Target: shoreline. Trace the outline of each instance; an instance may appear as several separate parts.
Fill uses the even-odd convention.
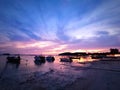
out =
[[[0,89],[3,90],[24,90],[22,89],[31,90],[120,90],[119,83],[120,85],[120,61],[92,61],[94,62],[84,63],[82,64],[78,63],[77,66],[73,64],[67,63],[60,63],[59,62],[60,66],[57,66],[58,65],[49,63],[51,64],[48,63],[48,65],[56,65],[55,67],[54,67],[50,66],[46,71],[37,71],[36,69],[33,71],[28,72],[20,74],[15,72],[15,75],[13,72],[11,76],[4,74],[2,78],[0,80]],[[18,68],[18,71],[16,68],[17,72],[20,72]],[[39,69],[42,67],[36,67]],[[56,66],[58,67],[56,69]]]

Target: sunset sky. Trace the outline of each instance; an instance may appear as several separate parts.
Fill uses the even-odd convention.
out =
[[[0,53],[3,53],[7,52],[11,53],[40,54],[57,54],[61,52],[71,52],[88,51],[86,52],[93,51],[105,51],[110,49],[108,48],[116,48],[120,49],[120,0],[0,0]]]

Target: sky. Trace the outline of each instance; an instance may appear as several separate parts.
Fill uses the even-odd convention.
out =
[[[102,52],[108,50],[110,49],[108,48],[116,48],[120,49],[120,0],[0,0],[0,53],[6,53],[4,52],[13,53],[35,54],[57,54],[63,52],[79,52],[83,51],[90,52],[96,51],[97,52]]]

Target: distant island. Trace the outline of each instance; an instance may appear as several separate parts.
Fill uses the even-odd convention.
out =
[[[74,55],[72,56],[77,55],[84,55],[82,56],[87,55],[92,55],[96,54],[100,55],[104,55],[108,54],[106,55],[111,54],[120,54],[119,49],[114,48],[116,49],[111,48],[110,51],[110,52],[97,53],[93,53],[81,52],[75,52],[73,53],[69,52],[65,52],[58,54],[62,56],[63,55]]]
[[[93,53],[81,52],[74,52],[76,53],[66,52],[60,53],[59,56],[86,56],[91,55],[92,58],[106,58],[111,57],[115,58],[117,54],[120,58],[120,56],[119,53],[120,55],[119,49],[115,48],[111,48],[110,51],[110,52],[97,53]]]

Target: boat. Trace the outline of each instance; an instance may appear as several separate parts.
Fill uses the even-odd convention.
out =
[[[46,59],[48,62],[52,62],[56,59],[52,56],[47,56]]]
[[[74,61],[70,58],[60,58],[60,61],[63,62],[71,62]]]
[[[91,58],[94,59],[101,59],[106,57],[106,55],[92,55]]]
[[[45,61],[45,57],[41,55],[36,55],[34,58],[36,63],[39,62],[44,63]]]
[[[15,56],[8,56],[7,58],[8,62],[15,63],[20,63],[21,58],[20,57],[19,55]]]

